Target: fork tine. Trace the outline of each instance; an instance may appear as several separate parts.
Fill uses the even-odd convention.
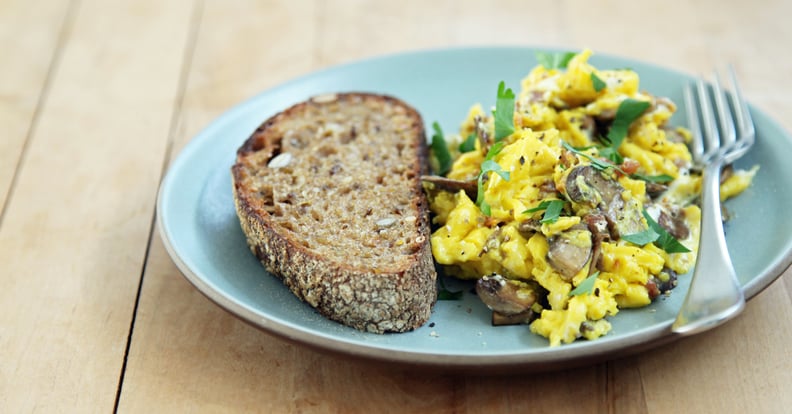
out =
[[[693,85],[689,85],[683,89],[683,92],[689,127],[693,138],[691,144],[691,150],[693,158],[697,161],[701,159],[704,151],[703,138],[703,134],[699,120],[699,116],[694,98]]]
[[[705,144],[703,155],[704,160],[708,159],[718,151],[720,138],[715,118],[710,101],[710,95],[708,86],[701,77],[697,81],[698,106],[700,111],[701,121],[703,125],[703,136]]]
[[[731,96],[735,114],[735,121],[743,142],[743,146],[749,147],[754,143],[755,137],[755,130],[753,121],[747,104],[743,97],[733,65],[729,65],[728,70],[732,87],[732,92]]]
[[[720,144],[721,148],[726,148],[735,142],[737,138],[734,122],[729,105],[726,100],[725,92],[721,85],[720,75],[715,70],[713,77],[712,92],[719,123]]]

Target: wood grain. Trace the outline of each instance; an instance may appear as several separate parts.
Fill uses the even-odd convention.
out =
[[[3,127],[3,137],[0,141],[0,225],[2,225],[2,215],[13,180],[23,156],[23,150],[34,125],[41,104],[46,98],[46,89],[48,74],[56,66],[59,54],[59,42],[66,36],[65,32],[70,25],[70,3],[66,1],[37,1],[17,0],[5,2],[0,13],[0,49],[5,57],[0,69],[0,123]]]
[[[73,24],[62,46],[60,63],[51,76],[49,92],[36,122],[0,234],[0,262],[3,266],[0,294],[0,404],[6,412],[100,411],[107,412],[113,409],[150,228],[156,188],[166,147],[163,138],[168,129],[187,26],[191,3],[147,1],[121,2],[84,1],[77,6]]]

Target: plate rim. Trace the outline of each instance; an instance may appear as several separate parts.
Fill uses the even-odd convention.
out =
[[[401,59],[414,56],[456,52],[460,53],[522,51],[527,52],[545,51],[558,52],[564,49],[549,47],[495,45],[420,49],[368,57],[338,64],[304,74],[262,91],[228,108],[191,138],[171,160],[157,192],[156,223],[165,249],[184,277],[199,291],[218,306],[247,323],[270,334],[317,349],[357,358],[444,369],[487,368],[498,370],[530,367],[532,372],[577,365],[597,360],[618,351],[620,356],[636,353],[684,337],[670,331],[671,321],[660,323],[627,336],[610,341],[605,338],[585,342],[585,346],[574,346],[579,342],[528,353],[518,351],[487,354],[474,354],[458,352],[439,352],[409,351],[384,347],[377,344],[363,344],[346,339],[333,337],[323,332],[304,328],[272,316],[264,317],[251,308],[222,293],[189,266],[172,242],[172,237],[165,215],[171,183],[184,163],[216,130],[265,97],[288,89],[294,85],[313,77],[324,75],[351,67],[385,59]],[[743,287],[747,301],[768,287],[792,265],[792,245],[777,260],[769,265],[764,272],[748,281]],[[691,76],[675,69],[640,60],[607,53],[596,53],[604,58],[626,60],[654,67],[677,76],[690,78]],[[778,130],[787,131],[769,116],[763,117]],[[752,106],[752,113],[765,114]]]

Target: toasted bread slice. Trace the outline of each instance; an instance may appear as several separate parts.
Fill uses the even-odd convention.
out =
[[[357,329],[376,333],[409,331],[427,322],[436,297],[436,276],[429,241],[428,205],[419,178],[427,171],[427,152],[423,123],[419,113],[403,102],[391,97],[360,93],[320,95],[275,115],[260,126],[238,151],[236,164],[231,168],[236,209],[250,248],[269,272],[280,278],[295,295],[315,308],[326,317]]]

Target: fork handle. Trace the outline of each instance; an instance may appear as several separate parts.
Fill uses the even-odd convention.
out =
[[[733,267],[724,237],[720,199],[720,171],[724,161],[721,156],[710,162],[705,168],[702,179],[702,217],[698,255],[690,286],[682,306],[672,327],[672,331],[684,335],[697,333],[719,325],[740,313],[745,307],[744,294]]]

